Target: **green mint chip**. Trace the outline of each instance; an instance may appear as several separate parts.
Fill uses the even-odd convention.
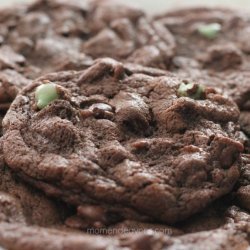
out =
[[[190,83],[186,83],[182,82],[179,87],[177,91],[178,96],[181,97],[188,97],[197,100],[203,99],[205,93],[205,89],[202,85],[198,84]]]
[[[37,106],[39,109],[43,109],[45,107],[50,103],[59,98],[59,94],[58,93],[56,84],[52,83],[45,83],[47,84],[43,84],[37,87],[35,93],[35,97],[37,105]]]
[[[207,24],[201,25],[198,29],[199,34],[208,39],[213,39],[217,37],[219,32],[221,31],[221,25],[218,23],[210,23],[212,24]]]

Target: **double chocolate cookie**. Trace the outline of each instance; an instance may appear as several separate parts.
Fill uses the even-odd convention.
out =
[[[123,219],[154,220],[170,223],[182,220],[199,211],[214,200],[230,191],[239,177],[239,153],[243,150],[243,146],[236,137],[237,129],[236,123],[239,115],[238,107],[229,99],[217,93],[211,88],[201,88],[198,84],[192,87],[184,82],[168,74],[145,68],[139,70],[110,59],[97,60],[94,65],[83,71],[77,72],[72,71],[49,74],[36,80],[18,95],[4,119],[4,136],[3,145],[4,157],[9,167],[25,180],[44,190],[48,195],[52,195],[78,207],[79,215],[88,219],[88,213],[85,206],[102,205],[103,209],[94,220],[102,218],[104,224]],[[52,97],[45,105],[41,106],[42,88]]]
[[[216,250],[231,249],[248,249],[249,243],[249,236],[250,232],[249,225],[245,221],[249,216],[243,212],[233,209],[231,215],[231,219],[233,222],[220,228],[208,231],[194,233],[173,237],[168,236],[161,233],[148,230],[144,232],[131,233],[123,234],[111,237],[103,236],[97,236],[74,232],[68,232],[56,229],[40,228],[29,226],[24,226],[17,224],[0,223],[0,237],[1,247],[8,249],[18,250],[21,249],[25,250],[34,249],[42,250],[43,248],[54,250],[70,249],[75,250],[81,249],[102,250],[110,249],[127,250],[143,250],[147,249],[151,250],[158,249],[174,250],[191,249],[212,249]]]
[[[248,38],[250,21],[247,13],[234,10],[218,8],[194,8],[192,9],[186,9],[169,12],[155,17],[155,19],[163,24],[174,35],[177,47],[176,54],[178,58],[176,58],[176,67],[180,66],[181,62],[184,62],[184,59],[189,60],[193,59],[200,63],[202,67],[213,69],[216,71],[223,71],[227,69],[237,69],[237,67],[243,64],[247,69],[249,65],[246,60],[250,51],[248,47]],[[195,66],[191,63],[190,65],[186,64],[189,66]]]
[[[242,130],[249,138],[250,134],[250,117],[249,113],[250,109],[250,84],[249,80],[250,60],[250,49],[249,45],[250,23],[249,15],[240,11],[224,9],[196,8],[169,12],[163,15],[160,15],[154,18],[164,25],[174,35],[176,42],[176,56],[173,60],[173,70],[190,80],[196,81],[211,86],[215,86],[233,98],[242,112],[240,120]]]
[[[250,212],[249,180],[250,92],[249,71],[250,67],[249,44],[250,19],[245,13],[223,9],[200,8],[168,12],[151,20],[142,10],[111,0],[68,1],[62,0],[39,0],[29,4],[9,8],[0,11],[0,118],[9,110],[3,121],[3,136],[0,142],[0,248],[13,249],[119,249],[123,250],[166,249],[245,249],[249,248],[250,218],[248,213],[232,205],[238,205]]]
[[[54,72],[64,70],[81,70],[92,64],[92,59],[109,56],[115,59],[128,62],[165,69],[169,67],[173,56],[175,52],[175,42],[173,36],[158,22],[150,22],[142,10],[132,7],[117,1],[69,1],[45,0],[39,0],[30,4],[18,6],[14,8],[0,10],[0,71],[0,81],[3,82],[0,91],[1,96],[4,95],[1,99],[0,109],[6,110],[15,95],[30,79],[34,79],[46,73]]]

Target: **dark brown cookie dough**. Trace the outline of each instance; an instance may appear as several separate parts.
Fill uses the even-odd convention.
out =
[[[154,219],[169,223],[184,219],[201,210],[212,201],[229,192],[237,181],[239,174],[238,155],[244,148],[235,136],[239,112],[235,104],[229,99],[211,91],[207,92],[203,100],[194,100],[189,97],[177,97],[177,91],[182,81],[170,75],[152,77],[151,69],[144,69],[144,74],[134,73],[132,68],[110,59],[98,60],[92,67],[84,71],[55,73],[42,77],[26,88],[15,100],[4,121],[4,140],[3,145],[4,157],[8,165],[24,179],[48,193],[78,207],[82,205],[103,205],[103,223],[109,223],[111,213],[116,215],[113,220],[119,220],[123,218],[143,220]],[[60,86],[60,98],[41,110],[37,110],[34,96],[36,87],[49,80]],[[88,217],[84,211],[78,209],[83,218]]]

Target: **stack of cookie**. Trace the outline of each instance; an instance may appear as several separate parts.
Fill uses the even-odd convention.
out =
[[[27,5],[15,6],[0,11],[0,111],[2,119],[0,146],[0,246],[4,249],[54,249],[92,249],[149,250],[172,249],[248,249],[250,245],[250,75],[250,14],[224,9],[198,8],[168,12],[152,18],[139,9],[113,0],[70,0],[39,0]]]

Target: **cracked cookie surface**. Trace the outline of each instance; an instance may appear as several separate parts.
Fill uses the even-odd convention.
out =
[[[196,100],[186,97],[178,97],[176,93],[182,81],[168,74],[148,68],[141,69],[142,73],[135,67],[124,65],[111,59],[102,59],[84,71],[53,73],[40,78],[23,90],[13,103],[4,120],[4,136],[3,145],[4,157],[9,167],[15,171],[24,179],[42,189],[46,192],[76,206],[101,204],[104,208],[103,223],[108,222],[110,213],[117,214],[115,220],[122,218],[145,220],[155,219],[163,222],[172,223],[184,219],[201,210],[208,204],[231,190],[239,176],[238,163],[238,155],[244,148],[235,136],[239,112],[237,107],[231,100],[212,91],[208,92],[203,100]],[[35,96],[35,89],[41,84],[50,81],[60,87],[61,97],[39,111],[36,107]]]

